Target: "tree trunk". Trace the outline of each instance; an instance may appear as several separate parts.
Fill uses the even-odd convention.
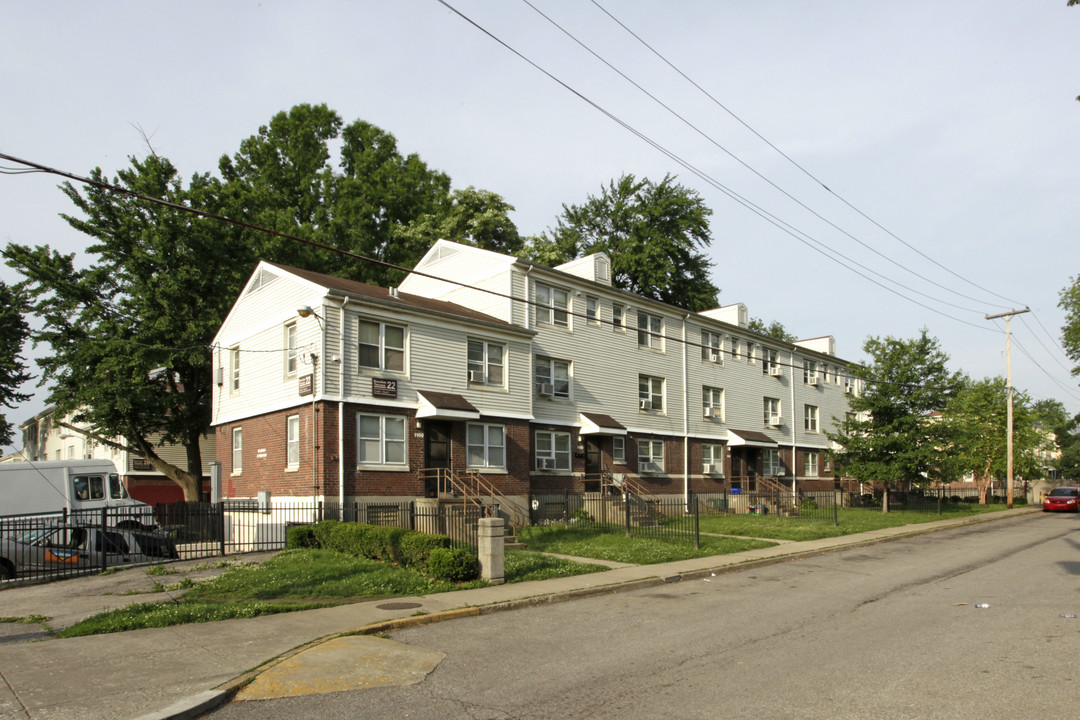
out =
[[[887,514],[889,511],[889,486],[886,486],[883,493],[883,499],[882,503],[883,513]]]
[[[160,472],[179,486],[183,491],[185,501],[196,502],[200,500],[201,474],[197,476],[161,459],[154,451],[152,446],[143,438],[139,437],[131,440],[153,469]]]

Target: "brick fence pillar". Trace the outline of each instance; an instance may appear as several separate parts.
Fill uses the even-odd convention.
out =
[[[478,555],[481,568],[481,577],[495,585],[504,584],[504,561],[505,555],[504,518],[480,518],[478,529]]]

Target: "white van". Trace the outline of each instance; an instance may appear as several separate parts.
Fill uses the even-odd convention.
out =
[[[130,498],[113,463],[108,460],[85,459],[57,461],[0,463],[0,516],[28,516],[67,512],[70,517],[92,522],[101,518],[101,508],[109,508],[108,523],[120,527],[153,527],[155,523],[152,506]]]

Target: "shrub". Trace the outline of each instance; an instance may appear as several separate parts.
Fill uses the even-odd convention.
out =
[[[320,547],[319,541],[316,532],[315,527],[310,525],[300,525],[287,528],[286,536],[286,547],[290,549],[309,548],[316,548]]]
[[[437,548],[450,548],[450,537],[443,535],[429,535],[414,531],[406,531],[399,540],[399,545],[401,556],[401,563],[406,567],[423,569],[427,567],[430,553]]]
[[[369,557],[366,553],[366,536],[373,526],[356,523],[338,523],[331,527],[324,548],[358,557]]]
[[[963,498],[963,502],[966,503],[973,504],[978,503],[979,499],[977,496],[969,496]]]
[[[956,504],[960,503],[962,499],[959,495],[953,495],[948,498],[949,502]]]
[[[324,520],[314,525],[316,538],[319,544],[318,546],[324,548],[328,547],[330,536],[334,528],[341,524],[336,520]]]
[[[455,582],[463,582],[479,578],[479,563],[471,551],[461,548],[436,548],[430,551],[428,562],[428,572],[434,579]]]
[[[799,509],[808,511],[818,509],[818,504],[814,498],[803,498],[799,504]]]

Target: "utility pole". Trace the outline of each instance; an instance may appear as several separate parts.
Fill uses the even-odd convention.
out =
[[[1011,335],[1010,322],[1011,316],[1030,312],[1030,308],[1026,307],[1021,310],[1012,310],[1008,312],[992,315],[987,315],[985,319],[990,320],[1004,317],[1006,329],[1007,416],[1007,508],[1012,510],[1013,504],[1014,478],[1013,429],[1013,390],[1011,360]]]

